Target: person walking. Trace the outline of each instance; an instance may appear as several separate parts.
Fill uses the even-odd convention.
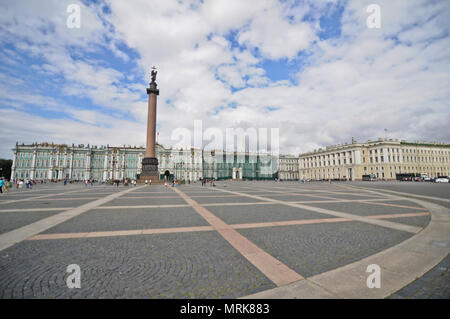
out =
[[[4,183],[4,182],[3,178],[0,178],[0,192],[2,195],[3,191],[3,189],[2,191]]]
[[[9,193],[9,190],[12,186],[12,184],[8,179],[5,183],[5,187],[6,193]]]

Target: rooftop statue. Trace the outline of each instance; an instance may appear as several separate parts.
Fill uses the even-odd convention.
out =
[[[155,67],[153,65],[151,73],[151,83],[155,83],[156,79],[157,72]]]

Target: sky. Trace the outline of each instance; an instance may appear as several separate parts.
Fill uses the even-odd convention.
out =
[[[156,65],[159,90],[157,118],[158,142],[166,146],[183,146],[177,128],[193,131],[194,121],[202,121],[202,129],[250,128],[263,129],[278,128],[280,153],[297,155],[323,146],[384,138],[450,143],[450,1],[357,0],[338,1],[316,0],[202,0],[181,1],[115,0],[79,1],[71,0],[10,1],[0,0],[0,140],[0,158],[11,158],[15,143],[45,142],[119,146],[126,145],[145,146],[148,98],[146,88],[150,79],[150,68]],[[375,2],[380,8],[380,28],[369,28],[367,7]],[[73,11],[67,9],[72,3],[80,7],[80,28],[68,28],[68,20]]]

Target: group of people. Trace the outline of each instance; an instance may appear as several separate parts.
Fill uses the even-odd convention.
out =
[[[91,180],[85,179],[87,180],[83,180],[85,181],[83,182],[86,188],[89,184],[91,187],[92,187],[94,183],[94,182],[95,181]],[[67,179],[64,180],[64,185],[68,184],[67,183]]]
[[[6,179],[2,177],[0,177],[0,192],[2,195],[4,190],[6,194],[7,193],[8,193],[11,188],[12,188],[13,184],[11,181]],[[26,179],[25,181],[22,179],[18,179],[16,182],[16,187],[17,189],[21,189],[25,186],[27,189],[31,189],[34,183],[35,185],[36,183],[36,181],[34,181]]]
[[[137,183],[138,182],[134,179],[130,181],[130,183],[131,187],[136,187]]]
[[[210,183],[210,185],[214,187],[216,186],[215,183],[215,179],[202,179],[202,186],[204,186],[208,183]]]
[[[112,184],[116,186],[117,187],[119,187],[120,183],[122,182],[124,186],[128,186],[135,187],[137,185],[137,181],[135,179],[129,180],[131,179],[125,179],[122,181],[118,179],[116,179],[112,181]],[[145,181],[147,185],[147,183],[149,181]]]
[[[7,194],[9,191],[13,186],[15,183],[16,189],[21,189],[25,188],[28,189],[32,189],[34,185],[39,184],[44,184],[45,182],[41,180],[41,181],[34,180],[30,179],[19,179],[13,180],[5,179],[4,177],[0,177],[0,193],[3,193],[4,190]]]
[[[26,189],[32,189],[33,185],[37,184],[37,181],[28,179],[22,180],[24,179],[20,179],[16,180],[16,189],[22,189],[24,186],[25,184]]]
[[[3,188],[5,189],[6,193],[8,193],[10,188],[12,187],[12,185],[10,181],[8,180],[3,179],[3,177],[1,177],[0,180],[0,193],[4,194],[3,193]]]
[[[31,189],[34,184],[37,184],[37,181],[28,179],[24,180],[19,178],[16,182],[16,189],[22,189],[25,185],[26,189]],[[2,177],[0,180],[0,193],[3,193],[3,189],[7,194],[12,186],[12,181],[6,180]],[[136,187],[138,181],[134,179],[132,180],[125,179],[123,182],[124,186],[130,185],[132,187]],[[216,186],[214,179],[201,179],[202,185],[204,187],[208,182],[212,186]],[[92,187],[95,181],[86,179],[83,182],[86,188],[89,184]],[[179,184],[175,179],[171,181],[173,187],[177,187]],[[119,188],[120,180],[114,180],[113,183],[117,187]],[[152,179],[148,180],[145,180],[145,185],[152,185]],[[67,185],[68,181],[67,179],[64,179],[64,185]],[[166,188],[168,186],[167,179],[164,184]],[[190,179],[188,182],[190,183]]]

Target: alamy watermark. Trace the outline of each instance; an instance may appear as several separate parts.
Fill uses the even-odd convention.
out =
[[[67,6],[67,8],[66,12],[69,13],[69,14],[66,21],[66,26],[71,29],[76,28],[80,28],[81,26],[81,10],[80,5],[76,4],[71,4]]]
[[[366,271],[367,273],[371,273],[368,277],[366,281],[366,284],[368,288],[381,288],[381,269],[379,265],[375,264],[370,264],[369,266],[368,264]]]
[[[367,27],[371,29],[376,28],[378,29],[381,28],[381,9],[379,5],[377,4],[371,4],[366,8],[366,12],[371,14],[366,18],[366,23]]]
[[[66,282],[66,284],[69,289],[77,288],[81,288],[81,270],[79,265],[75,264],[71,264],[67,266],[66,272],[71,274],[67,277]]]
[[[193,130],[183,127],[179,127],[172,130],[171,136],[171,140],[175,142],[174,147],[179,149],[188,147],[192,148],[205,150],[203,160],[207,164],[236,163],[255,163],[257,162],[261,164],[261,173],[275,173],[277,169],[276,165],[279,155],[279,128],[252,127],[244,128],[240,127],[234,128],[230,127],[223,129],[215,127],[209,127],[204,129],[202,120],[194,120],[194,126]]]

